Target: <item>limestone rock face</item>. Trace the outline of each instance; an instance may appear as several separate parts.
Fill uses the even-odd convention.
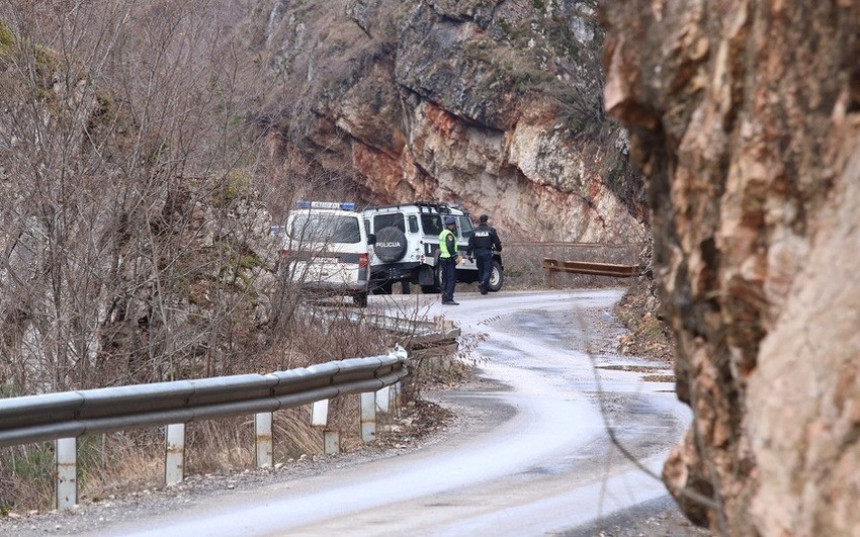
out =
[[[685,511],[695,521],[727,536],[782,536],[858,535],[860,522],[860,320],[860,64],[860,5],[856,2],[755,2],[744,0],[633,1],[608,3],[602,15],[607,30],[605,107],[630,128],[632,152],[645,174],[655,242],[654,257],[666,312],[680,343],[676,365],[679,396],[691,405],[696,417],[686,438],[665,466],[664,478]]]
[[[360,202],[378,204],[421,200],[459,202],[474,213],[491,212],[500,231],[535,239],[641,243],[648,239],[642,182],[628,160],[626,133],[604,115],[601,100],[600,48],[603,38],[594,1],[570,0],[423,1],[413,0],[278,2],[271,11],[257,13],[268,21],[266,35],[259,38],[261,56],[271,65],[276,82],[259,114],[279,132],[275,151],[305,165],[300,182],[318,195],[320,179],[354,186]]]

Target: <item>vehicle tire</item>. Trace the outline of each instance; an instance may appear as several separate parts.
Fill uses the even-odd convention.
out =
[[[390,226],[379,230],[376,234],[376,243],[374,247],[375,256],[385,263],[390,263],[398,261],[405,255],[407,248],[407,241],[404,232],[396,227]]]
[[[409,281],[403,280],[401,283],[401,288],[402,294],[407,295],[411,294],[411,286]]]
[[[504,279],[503,269],[501,264],[497,261],[494,260],[489,281],[488,290],[491,292],[498,292],[502,287]]]
[[[366,308],[368,305],[368,292],[360,292],[353,295],[353,300],[356,306],[362,308]]]

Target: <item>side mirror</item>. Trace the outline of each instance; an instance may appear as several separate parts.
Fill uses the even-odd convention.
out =
[[[367,240],[367,244],[372,246],[376,244],[376,238],[375,234],[371,234],[373,233],[369,234],[368,235]]]

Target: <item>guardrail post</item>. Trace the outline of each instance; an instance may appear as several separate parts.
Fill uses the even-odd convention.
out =
[[[329,455],[340,453],[340,441],[339,432],[336,430],[323,430],[324,447],[324,454]]]
[[[391,385],[390,396],[390,403],[394,408],[397,416],[400,417],[400,410],[402,401],[401,398],[402,386],[401,381]]]
[[[255,414],[255,428],[256,464],[258,468],[273,467],[273,436],[272,432],[273,418],[273,413],[269,412]]]
[[[385,386],[376,392],[376,402],[377,408],[380,412],[389,413],[391,394],[390,386]]]
[[[557,270],[556,268],[552,267],[547,267],[548,269],[547,275],[548,283],[548,287],[553,288],[555,287],[555,277]]]
[[[327,424],[329,401],[328,399],[320,401],[317,401],[312,404],[311,415],[311,424],[314,426],[320,426],[325,427]]]
[[[77,451],[77,438],[62,438],[55,441],[56,483],[56,506],[58,510],[67,509],[73,507],[77,502],[77,481],[76,477],[77,467],[76,463]]]
[[[374,441],[376,437],[376,392],[360,393],[360,417],[361,437],[362,441],[368,443]]]
[[[166,426],[166,446],[165,469],[165,485],[171,485],[179,483],[184,479],[184,458],[185,436],[185,423],[179,424],[170,424]]]
[[[324,427],[328,427],[328,412],[330,400],[325,400],[317,401],[312,404],[311,413],[311,423],[313,426]],[[323,430],[323,442],[324,454],[328,455],[340,453],[340,442],[339,431],[326,429]]]

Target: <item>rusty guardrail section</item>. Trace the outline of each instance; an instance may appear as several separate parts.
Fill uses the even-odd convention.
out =
[[[627,265],[600,263],[569,261],[559,261],[555,259],[544,258],[541,267],[548,270],[548,277],[549,285],[553,286],[555,282],[555,274],[559,272],[585,274],[619,277],[630,277],[639,275],[641,268],[637,265]]]
[[[336,361],[269,374],[251,374],[126,386],[0,399],[0,447],[55,439],[57,508],[74,506],[77,496],[76,464],[77,438],[85,434],[95,434],[151,426],[166,426],[165,482],[169,484],[181,481],[184,476],[184,453],[185,423],[230,416],[255,414],[257,466],[272,466],[272,412],[314,403],[314,425],[326,425],[327,412],[319,412],[318,404],[338,396],[361,393],[361,437],[365,442],[375,439],[375,412],[379,402],[375,399],[378,391],[389,397],[389,387],[395,386],[408,374],[406,350],[399,346],[387,355]],[[380,406],[387,410],[389,400],[383,399]],[[326,452],[330,452],[328,435],[325,440]]]
[[[334,309],[329,311],[317,312],[331,321],[338,319],[344,319],[356,324],[362,321],[403,337],[399,344],[408,350],[412,350],[450,343],[456,340],[461,334],[460,328],[440,315],[431,321],[381,315],[366,314],[365,312],[345,311]]]
[[[634,243],[610,244],[591,242],[550,241],[518,241],[506,240],[504,246],[521,246],[533,248],[538,247],[553,247],[576,248],[584,247],[589,248],[614,249],[628,249],[637,245]]]
[[[401,319],[384,316],[374,316],[367,319],[370,323],[405,337],[400,343],[409,350],[414,350],[454,342],[461,334],[461,330],[452,322],[441,316],[435,317],[433,321],[429,321],[410,319]]]

